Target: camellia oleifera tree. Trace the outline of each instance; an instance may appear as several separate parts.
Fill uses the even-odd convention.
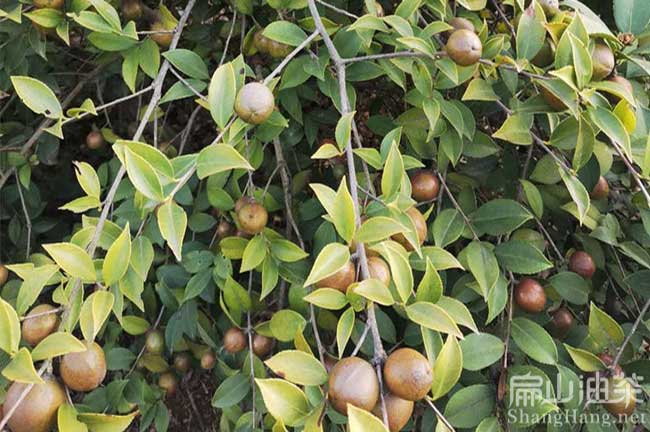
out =
[[[552,415],[565,416],[553,427],[580,428],[580,415],[597,415],[587,429],[650,427],[644,378],[650,371],[645,315],[650,305],[650,114],[647,87],[650,65],[649,7],[641,0],[602,1],[588,6],[576,0],[404,0],[400,2],[328,0],[211,1],[9,0],[0,5],[0,277],[1,425],[14,432],[160,430],[280,431],[493,430],[536,427]],[[191,427],[174,421],[175,406],[186,394],[196,418]],[[198,382],[211,393],[192,397],[191,382]],[[585,384],[603,384],[597,394]]]

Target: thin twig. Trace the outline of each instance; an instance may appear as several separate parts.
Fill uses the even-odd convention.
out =
[[[230,42],[232,37],[236,22],[237,16],[237,9],[234,9],[233,14],[232,22],[224,46],[222,55],[219,64],[219,66],[223,65],[224,62],[227,54]],[[243,42],[243,37],[242,40]]]
[[[25,201],[19,176],[17,170],[15,173],[16,180],[16,184],[20,200],[23,213],[25,218],[25,222],[27,230],[26,251],[26,255],[25,259],[28,260],[30,255],[31,244],[32,226],[31,220]]]
[[[322,0],[316,0],[317,2],[323,6],[332,10],[338,13],[349,17],[355,19],[355,20],[359,18],[360,17],[343,9],[337,7]]]
[[[511,34],[515,39],[516,37],[516,31],[514,27],[501,8],[497,0],[492,0],[492,3],[501,19],[507,26],[508,27]]]
[[[647,300],[629,332],[628,333],[623,342],[619,348],[613,362],[609,368],[612,372],[615,370],[620,360],[624,350],[638,328],[646,313],[650,307],[650,299]]]
[[[444,178],[439,172],[437,175],[444,189],[451,201],[456,210],[460,213],[466,225],[470,230],[475,240],[479,242],[479,237],[474,228],[471,222],[464,212],[459,204],[453,195],[448,187]]]
[[[444,416],[437,408],[433,403],[429,397],[425,398],[425,399],[427,403],[432,409],[436,415],[439,420],[452,432],[456,432],[454,428]]]
[[[207,101],[207,97],[202,94],[197,90],[175,70],[173,66],[170,66],[170,72],[183,84],[192,91],[192,93],[204,101]]]

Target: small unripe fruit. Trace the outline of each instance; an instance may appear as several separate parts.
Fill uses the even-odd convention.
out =
[[[238,353],[242,351],[246,348],[247,344],[247,338],[244,332],[240,329],[236,327],[232,327],[226,331],[224,335],[223,340],[224,349],[228,352],[233,354]]]
[[[72,390],[85,392],[93,390],[99,386],[106,376],[107,371],[105,357],[103,349],[97,343],[93,342],[87,345],[87,350],[82,352],[69,353],[63,356],[59,369],[61,377],[66,386]]]
[[[156,33],[150,33],[150,38],[156,42],[160,47],[164,48],[168,48],[171,44],[174,35],[172,31],[165,26],[162,22],[156,20],[151,26],[151,31]]]
[[[390,269],[388,265],[381,257],[372,256],[367,258],[369,274],[371,278],[377,279],[385,285],[388,286],[391,280],[391,276]]]
[[[604,176],[600,176],[596,184],[591,192],[591,197],[596,200],[606,199],[609,195],[610,188],[606,178]]]
[[[561,307],[552,314],[551,329],[552,333],[558,338],[563,338],[570,330],[573,325],[574,321],[573,315],[571,313],[566,307]]]
[[[22,335],[24,340],[31,346],[35,346],[52,333],[55,332],[59,325],[60,321],[59,316],[55,313],[51,313],[56,309],[54,306],[47,304],[43,304],[35,307],[27,314],[22,324]]]
[[[461,29],[452,33],[447,42],[446,47],[446,51],[450,58],[457,64],[461,66],[469,66],[478,62],[482,54],[482,44],[478,36],[472,31],[465,29]]]
[[[586,279],[590,279],[595,272],[596,268],[595,264],[591,256],[587,252],[581,251],[575,251],[569,259],[569,269],[574,272]]]
[[[6,266],[5,265],[0,263],[0,287],[2,287],[7,281],[9,276],[9,272]]]
[[[367,411],[371,411],[375,406],[379,397],[379,383],[374,369],[370,363],[358,357],[349,357],[340,360],[332,369],[328,383],[328,397],[333,407],[341,414],[347,415],[347,405],[349,404]]]
[[[433,374],[431,366],[427,358],[417,351],[410,348],[400,348],[389,355],[384,366],[384,380],[389,390],[395,395],[403,399],[411,401],[417,401],[425,397],[430,390],[433,380]]]
[[[244,205],[237,214],[237,216],[241,229],[245,232],[252,235],[259,233],[263,231],[268,221],[268,212],[261,204],[255,203],[249,203],[251,204]]]
[[[607,401],[603,404],[606,410],[613,415],[618,416],[624,415],[627,416],[631,415],[634,411],[636,406],[636,391],[630,382],[625,378],[621,376],[613,376],[608,379],[607,390],[608,388]]]
[[[292,47],[290,46],[274,40],[269,40],[267,51],[269,55],[273,58],[283,58],[289,55],[292,51]]]
[[[255,334],[252,341],[253,349],[254,354],[259,357],[262,358],[269,354],[273,348],[274,344],[274,339],[259,334]]]
[[[122,2],[121,11],[124,17],[127,21],[131,20],[135,21],[141,18],[143,14],[143,10],[142,5],[139,0],[123,0]]]
[[[262,83],[253,82],[245,85],[237,94],[235,104],[235,110],[238,116],[247,123],[258,125],[265,122],[271,115],[274,109],[275,103],[274,97],[270,89]]]
[[[426,238],[427,234],[427,228],[426,221],[424,217],[420,211],[416,207],[412,207],[406,211],[406,212],[413,222],[415,226],[419,243],[421,245],[423,244]],[[408,251],[413,251],[414,248],[402,233],[392,236],[392,239],[401,244]]]
[[[65,1],[66,0],[33,0],[33,3],[35,7],[39,9],[44,8],[58,9],[62,9],[64,5]]]
[[[166,397],[172,397],[176,392],[178,388],[178,379],[174,373],[170,372],[167,372],[160,375],[158,382],[158,386],[162,389]]]
[[[414,407],[414,402],[400,398],[391,393],[387,393],[384,397],[385,406],[388,419],[388,423],[390,432],[399,432],[408,422],[412,415]],[[378,418],[383,419],[381,404],[380,400],[373,410],[373,414]]]
[[[350,285],[356,281],[356,269],[351,260],[346,265],[335,273],[315,283],[317,288],[333,288],[345,293]]]
[[[56,421],[58,408],[67,401],[64,390],[60,383],[54,378],[50,376],[45,376],[43,384],[38,384],[34,385],[25,398],[19,403],[22,394],[29,384],[14,382],[8,389],[3,406],[3,410],[8,413],[16,404],[18,404],[16,409],[7,424],[9,428],[12,432],[47,432],[51,430]]]
[[[148,353],[155,354],[160,354],[164,351],[165,347],[165,339],[163,334],[160,330],[152,330],[147,334],[145,342],[145,348]]]
[[[431,171],[423,170],[414,175],[411,179],[411,190],[412,188],[411,196],[414,200],[420,202],[434,200],[438,195],[440,188],[439,178]]]
[[[213,351],[212,350],[208,350],[202,354],[200,361],[201,368],[207,370],[209,370],[213,369],[216,364],[216,357]]]
[[[615,60],[613,52],[606,44],[600,43],[596,43],[592,55],[593,70],[592,80],[599,81],[605,78],[611,74],[615,66]]]
[[[268,53],[270,39],[266,38],[268,37],[263,36],[263,30],[265,29],[259,29],[255,34],[253,39],[253,43],[258,52],[263,53]]]
[[[543,287],[535,280],[530,278],[526,278],[521,280],[514,290],[514,300],[519,307],[526,312],[531,313],[538,313],[545,309],[544,308],[546,303],[546,295]]]
[[[174,367],[179,373],[184,374],[190,370],[192,361],[190,355],[184,352],[182,352],[175,355],[174,360]]]
[[[88,149],[93,150],[97,150],[103,147],[105,143],[103,136],[101,132],[96,130],[92,130],[94,131],[89,132],[86,138],[86,145]]]
[[[234,234],[233,225],[226,221],[221,221],[218,225],[216,230],[217,238],[220,239],[224,239],[222,238],[228,237]]]

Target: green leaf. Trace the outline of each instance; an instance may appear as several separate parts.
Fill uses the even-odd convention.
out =
[[[638,34],[645,30],[650,22],[650,11],[647,7],[647,3],[642,0],[613,0],[613,8],[614,18],[619,31]]]
[[[629,159],[632,159],[632,154],[630,138],[628,133],[620,119],[613,112],[601,107],[593,107],[588,110],[589,117],[598,128],[611,140],[622,149]]]
[[[275,313],[271,319],[270,326],[271,331],[274,337],[283,342],[293,341],[297,332],[302,332],[306,325],[306,320],[298,313],[292,310],[285,309]]]
[[[425,273],[418,286],[416,293],[416,301],[428,301],[432,303],[437,303],[441,298],[443,291],[443,284],[439,274],[431,262],[427,257],[426,262],[426,268]]]
[[[86,251],[78,246],[71,243],[53,243],[43,245],[43,247],[59,266],[67,273],[71,276],[79,278],[85,281],[94,281],[96,277],[93,261]]]
[[[238,372],[233,375],[225,379],[218,387],[214,394],[211,402],[213,407],[221,409],[230,407],[236,405],[244,399],[249,392],[251,385],[249,377],[244,375],[240,372]]]
[[[346,242],[350,243],[354,237],[356,225],[354,203],[348,189],[345,176],[341,181],[333,202],[333,206],[328,213],[331,217],[336,229],[339,234]]]
[[[393,142],[391,146],[385,163],[384,170],[381,180],[381,189],[384,196],[388,198],[391,197],[400,190],[402,180],[405,176],[404,165],[401,153],[399,151],[397,143]]]
[[[577,207],[578,215],[578,219],[581,225],[584,221],[590,208],[590,199],[589,194],[582,183],[578,178],[571,175],[562,170],[560,170],[561,177],[566,186],[568,191]]]
[[[412,294],[414,283],[412,270],[408,258],[407,253],[401,245],[391,240],[387,240],[377,245],[373,249],[381,254],[381,255],[389,264],[392,280],[399,296],[402,302],[406,303]]]
[[[434,221],[432,228],[435,245],[443,248],[457,240],[461,235],[465,228],[464,220],[460,212],[456,209],[450,208],[440,212]]]
[[[367,279],[360,282],[354,287],[354,293],[355,293],[376,303],[386,306],[391,306],[394,302],[393,298],[387,286],[377,279],[370,278],[372,279]]]
[[[472,428],[478,425],[483,419],[492,414],[495,404],[496,398],[490,386],[483,384],[475,384],[461,389],[453,394],[447,403],[445,408],[444,415],[451,425],[458,428]]]
[[[108,286],[119,281],[126,273],[131,255],[131,239],[129,225],[127,222],[126,226],[120,235],[109,249],[104,259],[102,271],[105,284]]]
[[[305,395],[297,386],[286,381],[278,379],[256,379],[255,381],[261,392],[265,405],[269,412],[275,419],[280,420],[285,424],[289,426],[295,426],[299,425],[309,412],[309,404]]]
[[[492,137],[506,141],[518,145],[528,145],[532,144],[532,137],[530,132],[533,124],[533,115],[526,113],[516,113],[507,117],[499,129],[492,134]]]
[[[351,404],[348,404],[348,423],[350,432],[388,432],[388,430],[379,418],[369,412],[359,408]]]
[[[323,365],[313,356],[301,351],[293,350],[283,350],[264,362],[277,376],[299,385],[316,386],[324,384],[328,379],[328,375]]]
[[[350,258],[349,248],[341,244],[336,243],[332,243],[325,246],[321,251],[315,261],[311,271],[308,276],[304,284],[305,287],[314,284],[319,281],[328,277],[340,270],[347,264]]]
[[[445,343],[436,357],[433,367],[433,374],[436,377],[432,385],[432,399],[435,400],[447,394],[452,389],[459,379],[464,365],[464,356],[456,337],[448,335]]]
[[[507,234],[513,231],[527,221],[532,219],[532,215],[522,206],[514,200],[506,199],[494,199],[482,205],[480,208],[470,215],[470,219],[477,229],[488,234],[495,236]]]
[[[178,261],[182,261],[182,247],[187,225],[187,214],[180,206],[173,201],[168,201],[159,207],[156,213],[158,221],[158,226],[162,235]]]
[[[353,111],[352,112],[342,115],[338,121],[336,126],[335,133],[336,142],[339,148],[342,152],[346,148],[350,141],[352,122],[356,113],[357,112]]]
[[[348,302],[346,295],[337,289],[329,288],[320,288],[305,296],[303,300],[325,309],[334,310],[339,310],[346,306]]]
[[[0,348],[8,354],[13,356],[18,350],[21,337],[21,326],[16,312],[10,304],[1,298],[0,299],[0,328],[3,328],[0,332]]]
[[[416,302],[406,307],[406,313],[410,320],[426,328],[443,333],[452,335],[463,340],[463,335],[454,321],[444,309],[434,304],[426,302]]]
[[[590,307],[588,327],[589,332],[588,335],[589,342],[600,351],[608,349],[617,349],[622,343],[624,339],[624,333],[620,325],[610,316],[599,308],[594,303],[590,303]]]
[[[88,196],[94,197],[99,199],[101,194],[101,188],[99,179],[95,170],[91,165],[86,162],[75,162],[74,163],[76,177],[81,187]]]
[[[534,360],[546,364],[556,364],[558,359],[558,354],[556,346],[550,335],[538,324],[526,318],[515,318],[512,322],[511,334],[514,341],[519,348],[527,355]]]
[[[154,251],[152,243],[150,239],[144,235],[140,235],[133,240],[131,246],[131,252],[130,263],[131,267],[142,280],[146,280],[150,269],[154,259]]]
[[[593,70],[593,65],[591,55],[583,43],[577,37],[570,33],[569,34],[569,39],[572,47],[573,63],[576,80],[579,89],[584,88],[586,84],[591,81]]]
[[[406,231],[408,228],[391,218],[383,216],[379,216],[375,217],[372,217],[364,221],[357,232],[356,236],[356,240],[365,243],[372,243],[384,240],[395,234]]]
[[[265,27],[263,34],[266,38],[292,46],[298,46],[307,38],[307,34],[298,26],[288,21],[274,21]]]
[[[29,351],[27,348],[23,347],[14,355],[10,362],[2,371],[3,376],[10,381],[27,384],[44,384],[45,381],[40,377],[36,371]]]
[[[226,125],[233,114],[237,88],[235,71],[232,63],[227,63],[217,68],[211,79],[208,89],[208,103],[211,115],[219,128],[223,129]]]
[[[123,432],[129,427],[135,417],[140,413],[136,410],[130,414],[124,415],[103,414],[89,413],[83,413],[79,414],[78,419],[87,425],[90,432]]]
[[[442,295],[436,304],[448,313],[456,323],[472,330],[473,332],[478,333],[478,329],[475,323],[471,313],[467,307],[462,302],[455,298]]]
[[[336,339],[339,359],[343,356],[346,346],[352,334],[354,326],[355,316],[354,310],[351,306],[342,314],[338,321],[337,325],[336,334]]]
[[[545,18],[543,13],[537,13],[534,1],[521,14],[516,33],[516,37],[517,59],[523,59],[532,60],[542,47],[544,43],[546,34],[546,30],[544,26],[545,22]]]
[[[128,175],[135,188],[146,197],[155,201],[163,201],[164,196],[161,181],[156,171],[149,161],[137,154],[128,148],[124,148],[124,164]]]
[[[467,258],[467,264],[479,287],[484,298],[487,298],[489,292],[496,283],[499,276],[499,272],[498,263],[493,251],[481,242],[474,241],[465,249]]]
[[[232,146],[225,144],[214,144],[203,148],[199,154],[197,161],[197,174],[200,180],[209,176],[235,169],[253,170],[253,168],[245,158]]]
[[[87,350],[87,346],[71,334],[66,332],[56,332],[49,335],[38,344],[31,353],[34,361],[38,361],[67,354],[67,353],[78,352],[83,352]]]
[[[102,17],[113,29],[117,31],[121,31],[121,25],[119,16],[117,12],[110,3],[104,0],[89,0],[92,5],[95,9]]]
[[[78,414],[76,410],[73,405],[67,403],[60,406],[58,410],[57,417],[57,422],[58,430],[62,431],[77,432],[88,432],[88,427],[77,419]]]
[[[100,290],[93,293],[83,303],[79,317],[81,330],[86,341],[93,341],[110,314],[113,306],[114,300],[113,294],[107,291]]]
[[[243,254],[240,272],[246,272],[254,269],[263,262],[267,252],[266,243],[264,239],[261,235],[257,235],[250,240],[246,246]]]
[[[29,308],[39,297],[45,285],[49,283],[54,275],[58,272],[58,267],[53,264],[48,264],[33,268],[24,276],[24,280],[20,288],[16,301],[16,311],[19,315],[23,315]]]
[[[586,304],[588,300],[590,290],[588,282],[584,278],[573,272],[565,271],[553,275],[549,280],[550,284],[562,298],[571,303],[581,305]]]
[[[565,350],[566,349],[574,363],[581,371],[586,372],[593,372],[606,369],[606,365],[602,361],[600,358],[588,351],[581,349],[572,347],[564,343]]]
[[[462,350],[463,368],[472,371],[478,371],[487,367],[501,359],[505,351],[505,347],[503,341],[494,335],[487,333],[474,333],[466,336],[464,340],[459,343]]]
[[[529,242],[516,240],[512,240],[499,244],[495,249],[495,254],[501,265],[506,269],[515,273],[522,274],[534,274],[553,267],[553,265],[544,255],[539,249]]]
[[[279,260],[285,262],[295,262],[305,258],[309,255],[294,243],[288,240],[284,239],[273,239],[270,244],[271,254]]]
[[[11,81],[17,94],[23,103],[30,109],[37,114],[42,114],[49,118],[56,119],[63,116],[63,112],[60,104],[55,94],[49,87],[39,80],[25,76],[12,76]]]
[[[499,100],[499,98],[494,91],[491,84],[484,80],[480,78],[476,78],[470,81],[461,99],[463,101],[467,100],[471,100],[486,101],[491,102]]]
[[[138,47],[138,62],[140,67],[150,78],[155,79],[159,71],[160,63],[160,50],[158,45],[154,41],[147,37]]]
[[[162,54],[164,58],[168,60],[174,67],[188,76],[195,79],[206,80],[210,77],[208,71],[207,67],[201,57],[193,51],[185,49],[175,49],[173,50],[169,50]]]

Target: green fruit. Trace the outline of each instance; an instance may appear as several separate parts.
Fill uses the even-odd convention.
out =
[[[165,394],[165,397],[173,397],[176,392],[178,388],[178,379],[174,373],[170,372],[167,372],[160,375],[158,382],[158,386],[162,389]]]
[[[159,330],[153,330],[147,333],[145,344],[145,348],[148,353],[155,354],[160,354],[164,351],[165,347],[165,339],[163,333]]]
[[[592,78],[593,81],[599,81],[610,75],[614,69],[615,65],[615,59],[612,50],[606,45],[602,43],[596,43],[592,52],[593,71]]]
[[[235,103],[235,111],[240,118],[248,123],[257,125],[265,122],[271,115],[275,106],[274,96],[267,86],[260,83],[254,82],[247,84],[238,92]]]
[[[461,66],[469,66],[475,64],[480,60],[482,53],[482,43],[475,33],[466,29],[461,29],[452,33],[447,42],[446,47],[446,51],[450,58],[457,64]]]

